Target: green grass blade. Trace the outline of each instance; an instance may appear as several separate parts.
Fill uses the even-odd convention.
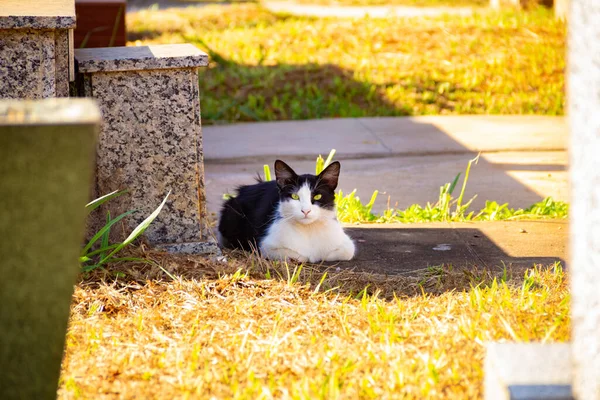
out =
[[[369,213],[371,213],[372,208],[375,202],[378,195],[378,190],[375,190],[373,193],[371,198],[369,202],[366,206]]]
[[[461,172],[459,172],[454,179],[448,190],[448,194],[452,194],[458,182],[459,178],[461,174]]]
[[[323,170],[324,169],[331,163],[336,152],[336,149],[332,149],[329,154],[323,166]]]
[[[87,257],[91,257],[95,255],[104,253],[117,247],[121,244],[120,243],[116,243],[105,247],[102,247],[98,249],[93,251],[86,254]],[[105,257],[100,257],[103,258]]]
[[[97,264],[93,264],[95,265],[91,265],[83,266],[82,268],[83,272],[90,272],[95,269],[101,267],[101,265]]]
[[[170,190],[165,197],[160,205],[143,221],[131,232],[129,236],[112,251],[98,262],[98,265],[102,265],[116,253],[139,237],[145,231],[158,215],[164,206],[171,192]]]
[[[324,160],[321,155],[319,155],[316,160],[316,162],[315,175],[319,175],[322,171],[324,168]]]
[[[97,208],[104,203],[110,200],[123,194],[128,192],[128,190],[124,190],[120,191],[114,191],[110,193],[100,197],[87,204],[86,204],[85,208],[90,212]]]
[[[108,247],[109,243],[110,229],[108,229],[102,236],[101,244],[101,248],[105,248]],[[108,211],[107,214],[107,225],[111,220],[110,211]],[[101,252],[100,254],[100,258],[104,258],[106,254],[106,252]]]
[[[270,181],[272,180],[271,175],[271,173],[269,165],[265,164],[263,167],[265,179],[265,181]]]
[[[321,278],[318,284],[315,288],[313,292],[314,294],[318,293],[323,283],[327,276],[327,272],[325,272]]]
[[[475,158],[469,161],[465,172],[465,176],[463,180],[463,183],[460,195],[457,201],[457,212],[459,211],[461,206],[469,176],[471,166],[473,163],[477,164],[481,153],[479,153]]]
[[[125,217],[131,214],[137,210],[132,210],[118,216],[117,218],[110,220],[110,214],[108,214],[108,218],[109,222],[93,236],[87,244],[83,249],[81,253],[82,256],[87,254],[87,252],[93,245],[96,241],[102,237],[102,248],[105,248],[108,244],[108,237],[111,227]]]
[[[141,223],[137,226],[125,240],[122,244],[127,245],[132,242],[143,233],[156,218],[161,211],[165,204],[171,192],[170,189],[160,205]]]

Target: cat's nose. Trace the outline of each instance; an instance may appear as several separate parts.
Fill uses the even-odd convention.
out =
[[[311,211],[310,208],[309,210],[301,210],[302,212],[305,216],[306,218]]]

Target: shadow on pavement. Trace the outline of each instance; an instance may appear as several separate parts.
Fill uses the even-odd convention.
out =
[[[565,267],[566,251],[565,240],[568,228],[567,221],[546,221],[528,221],[433,224],[387,225],[365,225],[347,228],[347,232],[356,242],[358,251],[354,260],[337,264],[338,268],[388,275],[397,275],[408,274],[434,266],[449,265],[460,268],[474,266],[491,270],[507,267],[531,267],[535,264],[550,265],[558,261]]]

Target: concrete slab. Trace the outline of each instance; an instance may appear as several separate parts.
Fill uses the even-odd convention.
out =
[[[421,7],[399,6],[347,6],[298,4],[293,1],[263,1],[262,5],[272,12],[281,13],[285,13],[299,16],[349,18],[363,18],[367,16],[371,18],[412,17],[431,17],[449,14],[454,15],[469,15],[473,13],[473,9],[469,7]]]
[[[392,154],[423,154],[449,152],[480,151],[493,151],[530,150],[537,151],[566,149],[568,136],[566,122],[563,117],[529,116],[487,116],[428,116],[401,118],[386,117],[376,118],[360,118],[359,120],[367,130],[375,135]]]
[[[203,127],[204,156],[206,162],[234,162],[256,160],[274,160],[278,158],[295,159],[312,158],[319,153],[328,153],[333,148],[338,149],[340,153],[350,157],[376,156],[389,154],[389,150],[385,148],[375,136],[367,130],[358,119],[328,119],[304,121],[287,121],[216,126]]]
[[[469,7],[421,7],[399,6],[355,6],[315,5],[299,4],[292,1],[264,1],[260,4],[272,12],[290,14],[298,16],[348,18],[363,18],[367,16],[371,18],[410,17],[434,17],[448,14],[459,15],[469,15],[473,13],[473,9]],[[212,3],[201,0],[128,0],[128,13],[146,9],[160,9],[198,7],[209,5]],[[238,2],[225,2],[219,4],[225,6]]]
[[[393,224],[378,224],[354,226],[348,227],[347,231],[357,244],[357,254],[354,260],[337,264],[341,268],[390,275],[409,273],[432,266],[451,265],[456,267],[475,266],[490,268],[506,266],[530,267],[534,264],[551,264],[558,260],[564,264],[566,257],[566,243],[568,231],[568,221],[547,221],[518,221],[463,223]]]
[[[346,194],[356,188],[359,196],[367,202],[374,190],[381,190],[373,210],[380,212],[388,206],[388,199],[391,206],[405,208],[413,204],[424,204],[437,201],[440,186],[453,180],[456,174],[465,170],[468,160],[474,157],[475,153],[387,157],[368,159],[350,159],[344,153],[338,152],[342,166],[339,188]],[[488,199],[503,203],[508,202],[511,207],[526,207],[548,196],[564,201],[568,201],[567,154],[563,151],[551,152],[504,152],[483,154],[478,164],[472,167],[465,197],[477,196],[471,209],[480,210]],[[207,161],[205,167],[208,211],[217,212],[220,208],[223,194],[231,192],[239,185],[252,183],[257,172],[262,173],[262,163],[272,164],[275,157],[245,163],[223,164]],[[314,171],[314,153],[310,161],[295,161],[289,162],[298,172],[306,173]]]
[[[209,5],[214,5],[214,3],[202,1],[178,0],[127,0],[127,13],[136,12],[141,10],[152,9],[158,9],[160,10],[172,8],[178,8],[201,7]]]
[[[358,158],[405,155],[453,154],[484,151],[542,151],[566,149],[568,136],[565,120],[561,117],[531,116],[422,116],[424,117],[357,118],[234,124],[222,126],[208,126],[203,128],[205,159],[210,162],[233,162],[281,158],[290,159],[311,159],[318,153],[328,153],[331,148],[337,149],[339,154],[351,158]]]

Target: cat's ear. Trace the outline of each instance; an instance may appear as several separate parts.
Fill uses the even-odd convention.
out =
[[[279,187],[283,187],[296,181],[297,175],[290,166],[289,166],[284,162],[280,160],[276,160],[274,167],[276,179],[277,183]]]
[[[328,166],[318,175],[320,182],[328,186],[331,190],[335,190],[338,184],[338,181],[341,168],[341,164],[337,161],[335,161]]]

